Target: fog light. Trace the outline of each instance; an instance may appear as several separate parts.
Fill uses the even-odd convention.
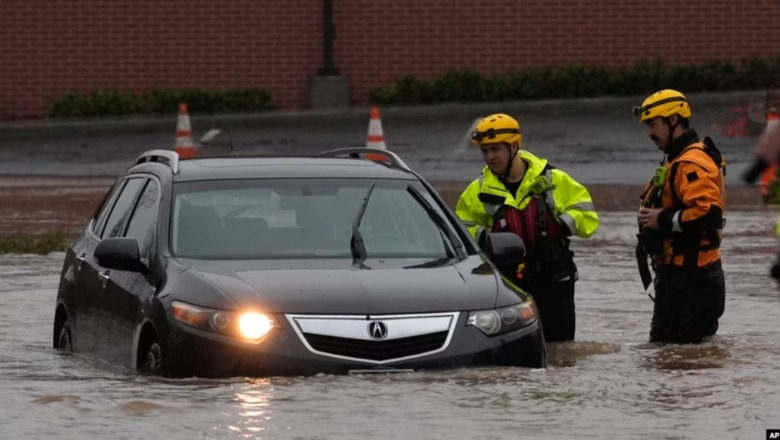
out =
[[[266,335],[271,329],[275,327],[275,323],[267,316],[259,313],[248,312],[241,315],[239,319],[239,328],[243,337],[253,340],[259,339]]]

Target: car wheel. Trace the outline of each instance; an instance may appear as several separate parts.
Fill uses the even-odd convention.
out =
[[[547,355],[546,344],[544,340],[543,332],[540,328],[534,335],[526,340],[522,351],[523,357],[520,363],[520,366],[530,368],[547,368]]]
[[[64,321],[59,333],[56,349],[67,352],[73,352],[72,343],[72,335],[68,319]]]
[[[163,359],[161,347],[157,341],[153,341],[147,348],[143,363],[140,367],[141,370],[146,373],[158,374],[162,371]]]

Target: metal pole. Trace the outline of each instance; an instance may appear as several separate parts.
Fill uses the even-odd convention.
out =
[[[333,0],[323,0],[323,66],[318,71],[318,75],[334,76],[339,75],[339,70],[335,68],[334,62],[333,41],[335,37],[335,32],[333,22]]]

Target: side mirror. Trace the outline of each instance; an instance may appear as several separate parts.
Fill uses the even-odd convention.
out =
[[[147,266],[142,262],[138,243],[136,238],[116,237],[102,240],[95,249],[94,254],[96,261],[100,266],[111,269],[134,272],[146,273],[148,270]]]
[[[517,234],[510,232],[486,232],[482,248],[491,258],[500,257],[508,257],[521,258],[526,254],[526,249],[523,240]]]

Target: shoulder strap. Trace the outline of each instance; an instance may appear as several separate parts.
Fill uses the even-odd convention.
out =
[[[545,166],[540,175],[544,177],[547,181],[547,183],[542,191],[538,193],[538,209],[537,222],[540,232],[545,236],[547,231],[546,214],[548,211],[555,219],[554,200],[552,192],[555,187],[552,183],[552,174],[551,170],[556,168],[548,163]]]
[[[668,182],[670,188],[670,192],[673,200],[673,205],[676,210],[684,209],[687,206],[683,204],[682,200],[677,192],[675,182],[679,164],[679,161],[672,164],[667,182]]]
[[[705,147],[704,150],[713,160],[717,166],[721,169],[722,174],[725,176],[726,174],[726,164],[719,150],[714,143],[714,141],[709,137],[705,137],[703,143]]]

